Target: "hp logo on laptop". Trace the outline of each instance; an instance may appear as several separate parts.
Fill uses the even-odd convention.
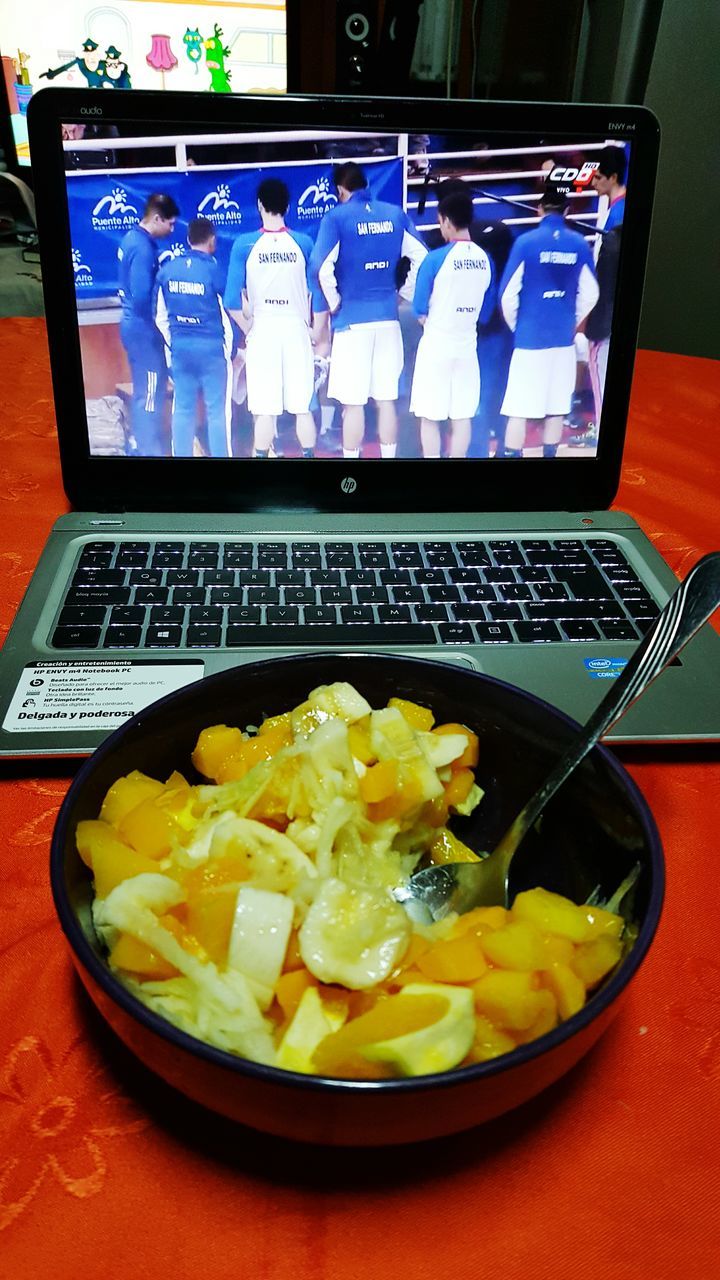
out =
[[[349,495],[355,492],[357,488],[357,481],[348,475],[341,480],[341,488],[342,492]]]

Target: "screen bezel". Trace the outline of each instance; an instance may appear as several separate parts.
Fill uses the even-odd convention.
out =
[[[409,512],[528,510],[587,510],[608,507],[617,489],[627,421],[659,145],[659,124],[646,107],[382,98],[305,95],[213,95],[139,90],[115,95],[107,105],[96,91],[50,89],[35,94],[28,107],[48,334],[64,488],[73,506],[97,510]],[[591,458],[443,460],[431,465],[426,461],[397,459],[385,466],[377,461],[216,459],[146,459],[90,456],[88,449],[78,327],[68,321],[76,312],[67,203],[58,197],[66,190],[60,123],[84,117],[117,123],[163,121],[171,130],[191,121],[209,131],[223,124],[236,128],[359,127],[435,133],[464,129],[550,134],[590,133],[631,142],[632,153],[604,403],[597,455]]]

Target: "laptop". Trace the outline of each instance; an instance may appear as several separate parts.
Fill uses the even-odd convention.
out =
[[[658,121],[641,107],[292,96],[119,93],[53,89],[34,96],[28,113],[62,477],[73,510],[52,531],[1,655],[0,753],[15,758],[86,756],[116,727],[154,699],[231,665],[308,650],[399,652],[462,665],[526,688],[581,721],[587,717],[675,587],[676,578],[631,517],[610,507],[620,474],[658,151]],[[707,626],[611,733],[616,743],[716,740],[720,729],[719,638]]]

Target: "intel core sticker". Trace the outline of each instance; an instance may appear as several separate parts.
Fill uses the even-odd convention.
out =
[[[58,660],[28,664],[23,671],[3,722],[3,730],[15,732],[111,731],[151,703],[201,678],[204,672],[203,662],[87,661]]]
[[[628,659],[624,657],[597,657],[584,659],[584,664],[591,678],[596,679],[612,679],[617,677],[627,664]]]

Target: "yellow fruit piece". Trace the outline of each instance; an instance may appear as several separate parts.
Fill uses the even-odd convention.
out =
[[[449,809],[456,807],[466,800],[474,784],[474,775],[471,769],[453,769],[449,782],[445,785],[445,801]]]
[[[501,906],[492,906],[476,908],[458,917],[453,926],[452,932],[455,937],[467,932],[476,932],[481,935],[491,929],[501,929],[510,918],[508,910]]]
[[[77,836],[79,848],[81,844],[92,850],[91,855],[96,897],[104,898],[122,881],[146,872],[157,873],[157,862],[136,851],[122,841],[114,831],[98,821],[92,825],[105,830],[93,831],[89,841],[85,823],[79,823]]]
[[[467,933],[461,936],[436,942],[427,952],[418,956],[416,964],[425,977],[437,982],[454,983],[462,983],[474,981],[487,971],[487,965],[479,938],[471,933]]]
[[[119,833],[124,841],[130,845],[138,852],[149,858],[159,859],[168,855],[182,830],[170,812],[160,806],[160,797],[147,797],[125,815],[118,825]]]
[[[295,787],[302,770],[302,762],[300,757],[290,757],[277,760],[273,767],[272,774],[269,781],[248,813],[248,817],[256,820],[269,822],[283,830],[292,818],[309,817],[310,809],[303,791]]]
[[[110,952],[109,959],[111,967],[119,968],[143,978],[166,979],[177,976],[179,971],[167,961],[137,939],[128,934],[121,934],[117,942]]]
[[[505,969],[520,970],[531,970],[547,968],[552,963],[543,944],[543,939],[536,929],[526,921],[511,922],[498,929],[485,931],[480,940],[480,944],[485,957],[492,964]]]
[[[242,779],[258,763],[272,758],[286,742],[285,731],[281,727],[258,736],[245,739],[216,767],[216,780],[221,784]]]
[[[288,712],[273,717],[269,717],[262,722],[258,729],[259,736],[264,736],[270,733],[276,734],[279,730],[283,737],[284,743],[288,743],[292,741],[292,733],[291,714]]]
[[[164,790],[163,784],[138,771],[132,771],[131,773],[118,779],[109,789],[102,804],[99,817],[111,825],[118,827],[124,816],[145,799],[160,796]]]
[[[544,969],[554,963],[559,962],[571,966],[575,953],[576,947],[569,939],[556,934],[541,934],[543,947],[547,963],[537,967]]]
[[[487,1061],[512,1051],[517,1045],[517,1041],[508,1032],[497,1027],[487,1018],[481,1015],[476,1015],[475,1024],[475,1038],[465,1063],[471,1063]]]
[[[535,1020],[527,1030],[517,1033],[518,1043],[529,1043],[550,1031],[559,1023],[557,1000],[552,991],[544,987],[537,994],[541,1001],[540,1010]]]
[[[624,930],[625,922],[623,917],[610,912],[601,907],[584,905],[580,909],[586,919],[588,927],[588,940],[606,935],[615,938],[619,938]]]
[[[399,772],[396,760],[387,759],[371,766],[359,780],[359,789],[361,797],[367,804],[380,802],[393,795],[398,786]]]
[[[202,946],[212,961],[220,967],[225,967],[237,896],[237,886],[231,883],[225,884],[210,885],[188,892],[186,903],[186,919],[188,932],[193,935]]]
[[[452,762],[452,768],[473,768],[478,764],[479,756],[479,740],[476,734],[460,723],[446,723],[435,727],[432,732],[439,735],[449,735],[461,734],[466,736],[468,744],[462,755]]]
[[[518,894],[513,903],[511,911],[514,920],[523,920],[532,924],[542,932],[557,934],[577,943],[588,940],[592,935],[592,927],[586,915],[586,908],[577,905],[565,897],[539,887]]]
[[[586,992],[582,981],[570,967],[561,963],[556,963],[542,974],[542,982],[553,994],[557,1002],[557,1007],[560,1018],[564,1020],[570,1017],[581,1009],[585,1005]]]
[[[491,969],[474,983],[472,987],[477,1012],[488,1019],[495,1025],[506,1031],[525,1031],[535,1022],[542,1010],[544,1002],[539,992],[539,981],[534,973],[497,969]]]
[[[397,708],[411,727],[417,730],[424,731],[431,730],[435,722],[435,717],[430,709],[412,701],[397,697],[391,697],[386,706]]]
[[[321,1041],[313,1056],[313,1069],[320,1075],[348,1078],[365,1071],[367,1060],[363,1058],[361,1050],[375,1044],[412,1033],[430,1026],[441,1018],[447,1010],[448,1002],[444,995],[428,995],[412,996],[402,993],[378,1002],[367,1012],[349,1021],[340,1029]],[[394,1074],[386,1068],[383,1075]]]
[[[603,935],[588,942],[577,945],[571,963],[571,967],[581,980],[586,988],[593,986],[609,973],[620,960],[622,953],[622,944],[617,938],[607,935]]]
[[[317,979],[304,967],[281,974],[275,986],[275,996],[283,1012],[285,1019],[289,1021],[293,1016],[300,1003],[305,991],[311,986],[316,987],[320,985]]]
[[[213,725],[201,731],[191,759],[198,772],[214,781],[218,781],[218,774],[228,757],[238,750],[245,740],[239,728],[222,725]]]
[[[368,816],[372,822],[377,822],[402,818],[414,813],[424,800],[424,789],[422,780],[413,771],[411,766],[400,768],[398,788],[390,795],[377,803],[368,804]]]
[[[352,756],[367,766],[373,763],[377,758],[370,739],[369,724],[360,721],[348,727],[348,744]]]
[[[430,861],[435,865],[462,862],[466,863],[480,861],[479,855],[461,841],[447,828],[443,827],[437,831],[431,842],[429,852]]]

